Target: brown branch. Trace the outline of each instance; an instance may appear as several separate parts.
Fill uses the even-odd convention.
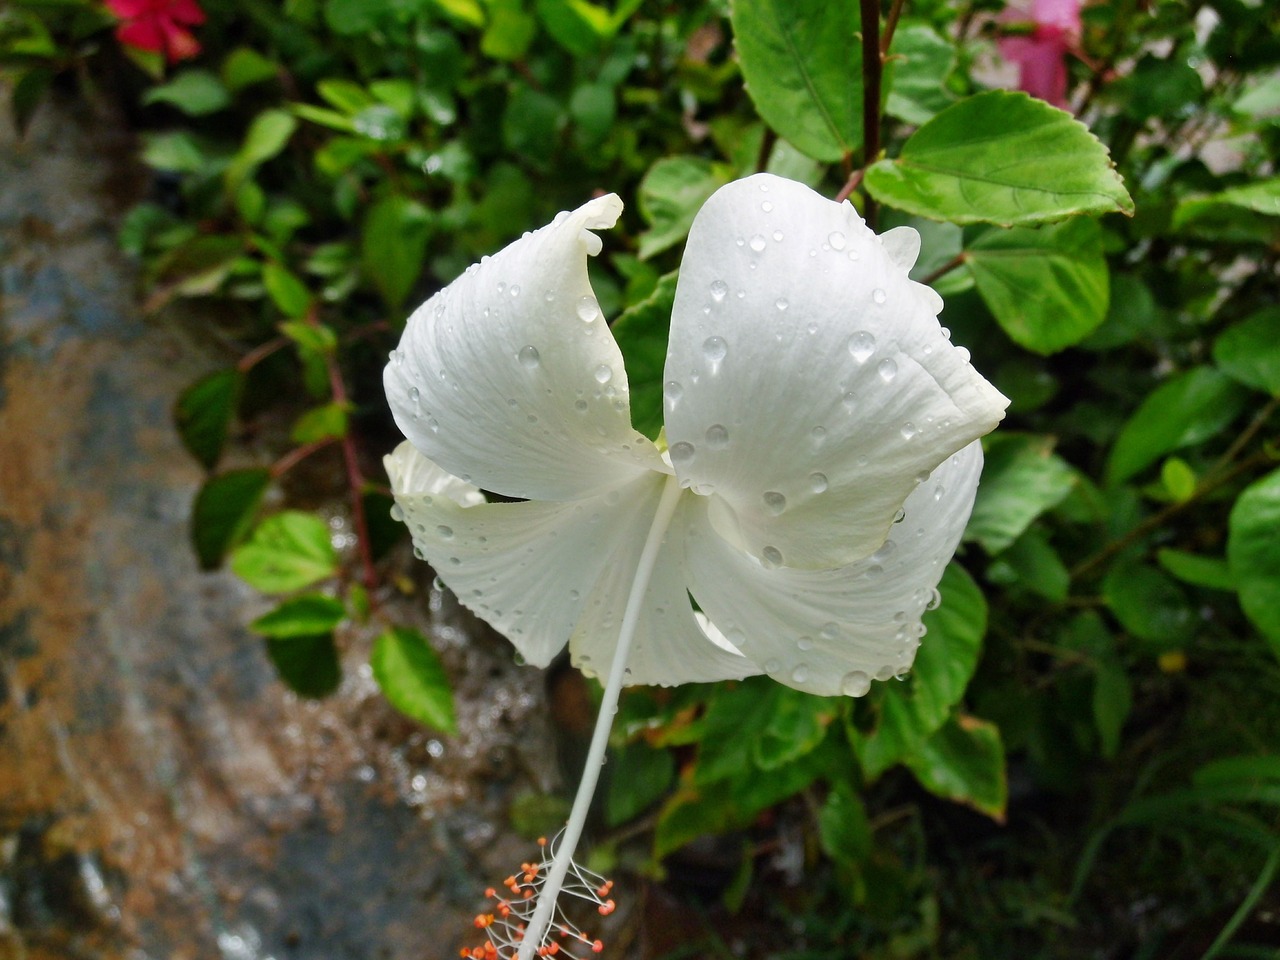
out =
[[[880,110],[883,61],[880,46],[880,17],[879,0],[860,0],[862,44],[864,168],[874,162],[880,151]],[[864,207],[864,217],[870,227],[875,230],[878,211],[876,201],[868,194]]]

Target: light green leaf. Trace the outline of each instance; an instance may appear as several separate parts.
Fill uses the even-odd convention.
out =
[[[267,518],[254,530],[248,541],[231,554],[231,569],[252,586],[266,593],[288,592],[301,589],[337,574],[338,558],[331,542],[328,525],[319,517],[299,511],[285,511]]]
[[[1205,441],[1223,430],[1240,414],[1248,399],[1248,391],[1215,368],[1201,366],[1178,374],[1155,389],[1144,401],[1122,429],[1111,452],[1106,471],[1106,484],[1112,486],[1125,481],[1168,453]]]
[[[251,48],[239,47],[232,51],[223,61],[221,69],[221,80],[229,91],[236,93],[245,88],[278,77],[279,65]]]
[[[1007,805],[1008,789],[1003,743],[997,725],[966,715],[959,715],[950,719],[916,751],[907,758],[907,764],[921,784],[934,795],[966,804],[1000,822],[1004,820]]]
[[[1174,210],[1173,227],[1177,229],[1211,212],[1214,206],[1232,206],[1269,216],[1280,216],[1280,177],[1274,177],[1221,191],[1207,196],[1189,198],[1181,201]]]
[[[250,623],[250,629],[263,636],[269,637],[290,638],[329,633],[344,619],[346,612],[344,604],[338,598],[316,593],[309,593],[286,600],[271,611]]]
[[[218,567],[229,550],[240,541],[248,530],[270,481],[268,470],[255,468],[231,471],[209,478],[201,488],[193,505],[191,523],[192,539],[201,568],[210,571]]]
[[[1231,512],[1228,526],[1227,559],[1239,591],[1241,605],[1246,615],[1268,641],[1274,653],[1280,658],[1280,517],[1280,468],[1250,485],[1238,498]]]
[[[361,257],[364,271],[382,296],[388,308],[398,312],[423,269],[426,248],[431,232],[431,216],[426,207],[416,200],[399,194],[390,194],[373,204],[366,215],[361,238]]]
[[[268,262],[263,265],[263,283],[275,306],[288,318],[300,318],[306,314],[311,304],[311,298],[306,286],[297,276],[280,264],[273,262]]]
[[[490,13],[488,23],[481,40],[481,52],[487,56],[498,60],[515,61],[524,56],[537,31],[537,25],[534,17],[525,12],[519,0],[490,0]]]
[[[928,25],[919,22],[900,25],[894,34],[889,59],[885,66],[885,85],[888,90],[885,113],[913,124],[923,124],[954,102],[954,97],[944,89],[943,84],[954,63],[955,51],[953,45]]]
[[[234,195],[240,184],[256,167],[279,154],[284,148],[297,126],[297,119],[290,113],[281,109],[269,109],[257,115],[251,123],[241,146],[226,170],[227,190]]]
[[[865,736],[855,738],[853,745],[868,779],[874,779],[891,766],[918,751],[949,716],[954,705],[959,701],[974,671],[987,622],[987,604],[979,588],[962,568],[954,563],[949,566],[940,584],[941,606],[925,615],[924,622],[928,629],[907,682],[880,684],[880,718],[877,727]]]
[[[417,631],[403,627],[392,627],[377,638],[371,657],[371,664],[375,678],[388,700],[397,710],[418,721],[443,732],[450,733],[456,731],[456,721],[450,684],[440,660],[426,639]]]
[[[982,480],[965,538],[978,541],[990,555],[998,553],[1012,544],[1036,518],[1062,501],[1070,492],[1075,483],[1075,474],[1065,461],[1053,453],[1054,439],[1049,436],[995,434],[988,442]]]
[[[206,469],[213,469],[220,455],[239,399],[243,381],[243,375],[233,366],[209,374],[184,389],[176,402],[174,414],[177,427],[184,445]]]
[[[1002,328],[1018,344],[1039,354],[1050,354],[1078,343],[1100,325],[1106,315],[1109,299],[1109,277],[1097,222],[1080,218],[1067,223],[1035,229],[987,230],[963,254],[982,298]]]
[[[1133,204],[1103,145],[1072,115],[1020,92],[992,91],[969,97],[944,110],[908,138],[897,159],[879,161],[868,169],[863,183],[877,200],[914,214],[961,224],[991,222],[1005,226],[1042,224],[1079,214],[1133,213]]]
[[[168,103],[189,116],[203,116],[217,112],[227,106],[231,101],[229,93],[217,76],[208,71],[199,69],[187,69],[176,74],[170,82],[148,89],[142,97],[143,104]]]
[[[863,144],[860,24],[859,4],[853,0],[734,0],[730,11],[736,49],[748,92],[760,115],[771,128],[805,154],[824,161],[836,161],[857,150]]]
[[[140,157],[146,165],[154,169],[180,173],[195,173],[205,171],[210,163],[211,159],[202,142],[186,131],[171,131],[158,133],[143,133],[142,138],[143,146]]]
[[[640,236],[639,257],[646,259],[684,240],[696,214],[703,204],[717,189],[730,181],[733,176],[732,168],[700,158],[680,156],[660,159],[647,172],[639,187],[638,202],[640,213],[651,228]]]
[[[331,438],[341,438],[346,436],[348,427],[349,405],[335,402],[322,405],[306,411],[298,417],[290,434],[291,439],[297,444],[308,444]]]
[[[1220,335],[1213,345],[1213,357],[1219,368],[1233,379],[1276,397],[1280,397],[1280,307],[1268,307],[1231,326]]]
[[[1162,567],[1178,579],[1186,583],[1210,589],[1234,592],[1236,588],[1236,583],[1225,558],[1207,557],[1171,548],[1161,548],[1157,553],[1157,560]]]

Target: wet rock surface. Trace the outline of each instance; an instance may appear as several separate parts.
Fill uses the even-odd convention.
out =
[[[337,695],[320,702],[299,701],[280,685],[260,640],[243,629],[263,601],[227,574],[200,574],[187,541],[187,514],[202,474],[177,441],[169,415],[177,391],[225,358],[185,328],[180,315],[157,323],[140,315],[132,267],[118,252],[113,231],[137,179],[114,117],[63,107],[43,111],[22,141],[3,121],[0,142],[0,957],[28,960],[456,958],[485,887],[506,875],[531,849],[505,825],[513,796],[553,785],[541,672],[514,667],[509,650],[423,582],[417,598],[393,600],[433,638],[457,684],[460,736],[443,740],[395,714],[379,696],[365,666],[371,637],[355,632],[344,637],[345,679]]]

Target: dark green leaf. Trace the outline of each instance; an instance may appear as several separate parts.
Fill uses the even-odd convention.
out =
[[[1108,759],[1113,759],[1119,751],[1123,726],[1129,715],[1132,705],[1132,688],[1125,670],[1118,662],[1108,660],[1099,664],[1094,677],[1093,706],[1094,721],[1100,737],[1102,755]]]
[[[1196,628],[1195,610],[1178,584],[1154,566],[1137,563],[1120,563],[1111,568],[1103,583],[1103,596],[1115,617],[1128,632],[1145,641],[1152,652],[1162,652],[1182,646],[1192,638]]]
[[[835,784],[818,814],[819,839],[823,850],[833,860],[852,863],[859,863],[867,858],[872,848],[872,835],[865,809],[860,799],[847,782],[841,781]]]
[[[857,150],[863,144],[860,23],[859,4],[853,0],[735,0],[730,11],[736,48],[748,92],[765,123],[802,152],[819,160],[836,161]]]
[[[276,307],[288,318],[299,318],[306,314],[310,306],[311,298],[306,286],[297,276],[283,266],[273,262],[268,262],[263,265],[263,281],[268,293]]]
[[[674,271],[661,277],[653,293],[647,298],[624,311],[611,327],[623,355],[630,387],[631,412],[633,428],[655,440],[663,425],[662,379],[667,349],[669,328],[677,275]]]
[[[992,91],[965,98],[937,115],[907,139],[897,159],[879,161],[868,169],[863,183],[882,202],[917,215],[959,223],[991,222],[1005,226],[1043,224],[1079,214],[1133,213],[1134,206],[1102,143],[1070,114],[1020,92]]]
[[[233,366],[209,374],[184,389],[176,401],[174,417],[181,438],[188,451],[207,469],[213,469],[222,452],[239,399],[243,381],[241,373]]]
[[[399,311],[423,269],[426,247],[431,231],[431,215],[423,204],[406,196],[391,194],[374,203],[365,217],[361,241],[362,267],[381,295],[389,309]]]
[[[608,787],[606,807],[608,824],[615,826],[630,822],[669,793],[675,774],[675,762],[670,751],[654,748],[641,740],[629,743],[613,754],[606,772]]]
[[[218,567],[229,550],[241,540],[250,527],[262,498],[270,482],[270,473],[264,469],[243,469],[228,472],[209,478],[201,488],[193,505],[191,526],[194,545],[201,568],[210,571]]]
[[[935,795],[966,804],[998,821],[1004,820],[1008,796],[1008,787],[1003,746],[997,725],[970,716],[960,715],[950,719],[914,753],[907,758],[907,764],[923,786]]]
[[[1157,560],[1164,569],[1183,582],[1206,588],[1234,592],[1237,585],[1225,558],[1206,557],[1170,548],[1162,548],[1157,553]]]
[[[1244,408],[1249,396],[1248,391],[1216,369],[1202,366],[1180,373],[1159,386],[1146,398],[1121,431],[1111,452],[1106,471],[1106,483],[1111,486],[1125,481],[1168,453],[1203,442],[1215,436],[1231,424]]]
[[[426,639],[417,631],[404,627],[392,627],[378,637],[372,652],[371,661],[374,677],[391,704],[402,713],[440,731],[451,733],[457,729],[450,683],[440,660]]]
[[[311,593],[295,597],[283,602],[270,612],[258,618],[250,624],[250,629],[262,636],[280,638],[296,638],[330,633],[346,616],[345,607],[341,600],[327,595]]]
[[[1070,584],[1069,571],[1041,528],[1037,526],[1029,529],[988,566],[987,577],[990,582],[1002,584],[1017,584],[1054,602],[1061,602],[1067,598]]]
[[[1231,511],[1228,530],[1227,559],[1239,591],[1241,605],[1246,615],[1268,641],[1276,655],[1280,656],[1280,521],[1280,469],[1251,484],[1240,496]]]
[[[1094,220],[1076,219],[1063,224],[1035,229],[989,230],[970,245],[963,255],[984,301],[1008,336],[1022,346],[1037,353],[1051,354],[1079,342],[1103,322],[1109,303],[1109,276],[1102,250],[1100,230]]]
[[[247,542],[236,549],[231,555],[231,567],[235,573],[255,588],[267,593],[286,592],[302,589],[337,574],[338,559],[331,542],[329,527],[322,518],[298,511],[284,511],[268,518],[258,525]]]
[[[341,668],[332,634],[326,634],[267,639],[266,644],[269,656],[285,684],[296,693],[307,698],[321,698],[336,690],[341,680]]]
[[[1224,373],[1238,381],[1275,397],[1280,397],[1280,308],[1272,307],[1260,311],[1228,328],[1214,343],[1213,354],[1215,362]]]
[[[980,542],[988,553],[995,554],[1010,546],[1041,514],[1054,507],[1066,497],[1075,483],[1075,472],[1053,452],[1053,437],[997,433],[988,442],[982,480],[965,537]]]

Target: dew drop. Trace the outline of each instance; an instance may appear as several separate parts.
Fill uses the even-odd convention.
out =
[[[683,393],[683,387],[678,381],[670,380],[665,383],[663,389],[664,398],[670,408],[674,408],[679,401]]]
[[[762,552],[762,559],[766,567],[773,567],[782,566],[784,559],[782,553],[775,546],[766,546]]]
[[[887,298],[886,291],[880,288],[875,288],[872,293],[872,299],[877,304],[884,304]]]
[[[582,399],[575,400],[574,409],[581,413],[585,413],[588,409],[588,405],[586,401]]]
[[[932,589],[930,597],[926,604],[925,609],[930,610],[934,610],[938,608],[942,601],[942,596],[936,587]]]
[[[600,314],[598,303],[593,297],[582,297],[577,304],[576,311],[580,319],[585,323],[593,322]]]
[[[824,640],[829,642],[837,640],[840,635],[840,627],[834,622],[827,622],[822,626],[819,636]]]
[[[766,248],[767,244],[766,238],[762,235],[756,234],[749,240],[749,245],[752,250],[757,253],[761,252]]]
[[[548,303],[554,302],[556,298],[555,292],[549,289],[544,295],[544,301]]]
[[[825,474],[818,472],[814,472],[809,475],[809,479],[810,487],[813,493],[818,494],[825,492],[829,487],[828,479]]]
[[[862,671],[851,671],[844,676],[841,681],[841,690],[844,695],[852,697],[863,697],[870,691],[871,679],[869,675]]]
[[[878,669],[875,676],[876,679],[882,681],[886,681],[893,678],[897,670],[892,665],[885,665]]]
[[[412,402],[416,405],[420,402],[420,390],[416,387],[411,387],[409,391],[409,396]]]
[[[940,501],[945,494],[945,487],[940,483],[935,486],[933,496],[936,501]]]
[[[390,509],[390,515],[392,519],[398,522],[404,522],[405,516],[401,506],[397,503],[393,503]]]
[[[531,369],[538,367],[540,363],[540,355],[536,348],[531,345],[526,345],[518,352],[517,357],[522,366]]]
[[[815,448],[820,447],[824,444],[826,438],[827,432],[825,428],[821,426],[814,426],[810,432],[810,438],[811,442]]]
[[[904,439],[910,440],[920,432],[913,422],[907,421],[901,427],[900,432]]]
[[[864,363],[875,353],[876,343],[874,335],[868,331],[860,330],[851,335],[847,343],[848,349],[853,358],[860,364]]]
[[[779,243],[783,241],[784,237],[783,233],[780,231],[774,231],[772,235],[773,240]]]
[[[727,356],[727,342],[721,337],[717,336],[707,337],[703,344],[703,352],[704,356],[714,369]]]
[[[762,498],[766,508],[770,513],[776,516],[779,515],[786,509],[787,503],[786,497],[781,493],[774,491],[768,491],[764,493]],[[768,554],[768,547],[764,553]]]
[[[685,441],[681,441],[674,444],[669,448],[669,452],[673,465],[679,465],[686,466],[694,460],[696,454],[696,450],[693,444]]]
[[[437,526],[436,531],[441,538],[447,540],[452,539],[454,534],[452,528],[446,525]]]
[[[811,637],[807,636],[802,636],[798,638],[796,643],[797,649],[803,652],[809,652],[813,647],[813,641]]]
[[[520,285],[516,284],[512,284],[509,290],[509,293],[512,298],[518,297],[521,291]]]
[[[969,350],[964,347],[957,347],[956,352],[962,361],[966,363],[970,362],[971,356]]]
[[[722,280],[715,280],[710,285],[710,291],[713,298],[716,302],[722,301],[728,293],[728,285]]]
[[[768,674],[773,674],[778,672],[781,668],[781,663],[776,659],[771,658],[765,661],[764,666],[765,672]]]
[[[763,212],[767,213],[772,212],[773,208],[773,204],[769,201],[765,201],[761,203],[761,208]]]
[[[598,383],[603,384],[607,383],[613,376],[613,371],[608,365],[602,364],[595,368],[593,374],[594,378]]]
[[[834,231],[828,237],[828,242],[832,249],[839,251],[844,249],[846,245],[846,237],[842,232]]]
[[[894,360],[887,358],[878,363],[877,371],[881,379],[887,383],[891,382],[897,375],[897,365]]]
[[[780,311],[784,311],[788,309],[789,303],[786,298],[780,298],[775,301],[775,307]]]
[[[806,664],[801,663],[795,666],[791,674],[792,681],[796,683],[806,683],[809,677],[809,671]]]
[[[727,428],[721,424],[714,424],[707,428],[705,436],[708,448],[714,450],[720,450],[725,448],[729,442],[729,434]]]

